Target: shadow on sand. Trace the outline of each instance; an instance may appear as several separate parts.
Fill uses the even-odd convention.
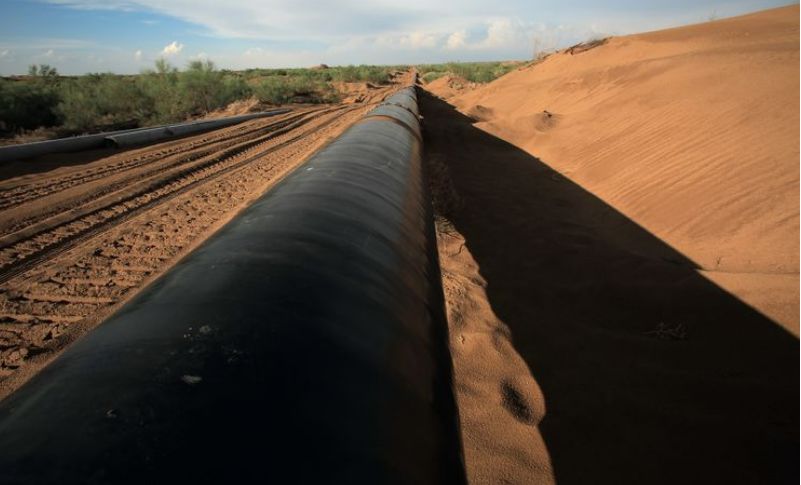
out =
[[[104,158],[143,148],[140,146],[125,148],[106,147],[78,152],[52,153],[32,158],[13,161],[0,162],[0,181],[12,178],[38,174],[64,167],[78,166],[92,163]]]
[[[488,285],[487,292],[493,311],[511,328],[512,342],[544,392],[547,414],[539,426],[549,452],[557,484],[618,483],[676,484],[681,483],[798,483],[799,443],[798,340],[767,318],[699,275],[693,262],[584,189],[559,175],[541,160],[473,126],[473,121],[445,102],[426,93],[422,97],[427,152],[445,164],[462,203],[447,216],[463,236]]]

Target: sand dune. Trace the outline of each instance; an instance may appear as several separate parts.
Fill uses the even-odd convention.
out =
[[[479,122],[476,126],[523,149],[594,194],[690,259],[705,275],[798,335],[799,207],[799,9],[797,5],[680,28],[610,39],[606,44],[574,55],[566,52],[555,54],[538,64],[510,74],[478,90],[450,97],[449,102]],[[645,249],[618,227],[601,224],[597,228],[635,253]],[[429,87],[434,93],[447,96],[455,93],[443,83]]]
[[[477,85],[458,76],[447,74],[426,84],[426,89],[433,92],[436,92],[439,96],[449,98],[460,94],[466,91],[474,89]]]
[[[798,479],[798,387],[799,7],[794,6],[700,25],[619,38],[578,54],[561,53],[474,90],[455,91],[446,78],[426,85],[431,94],[421,101],[434,203],[439,215],[439,246],[467,471],[471,483],[651,483],[795,483]]]

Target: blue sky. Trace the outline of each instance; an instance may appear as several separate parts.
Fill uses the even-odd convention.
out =
[[[298,67],[319,64],[388,64],[530,58],[535,50],[562,47],[593,38],[646,31],[726,17],[787,4],[787,1],[755,0],[714,1],[700,0],[614,0],[603,2],[584,0],[374,0],[370,2],[349,0],[0,0],[0,75],[25,73],[29,64],[47,63],[66,75],[99,72],[134,73],[152,65],[157,58],[164,57],[179,67],[196,58],[209,58],[221,67],[236,69],[252,67]]]

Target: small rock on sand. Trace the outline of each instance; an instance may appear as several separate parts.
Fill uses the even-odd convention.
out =
[[[191,375],[182,375],[181,380],[185,383],[189,385],[195,385],[201,382],[203,377]]]

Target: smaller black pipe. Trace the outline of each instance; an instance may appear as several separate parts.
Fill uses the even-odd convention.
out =
[[[291,111],[288,107],[263,112],[241,115],[213,120],[202,120],[184,123],[132,129],[86,135],[0,147],[0,162],[25,159],[55,153],[62,153],[88,150],[110,146],[130,146],[134,144],[153,142],[172,137],[198,133],[231,125],[256,118],[273,116]]]
[[[105,137],[105,142],[117,147],[126,147],[153,143],[170,138],[195,134],[229,126],[254,119],[279,115],[292,111],[287,108],[235,116],[210,120],[203,120],[144,129],[136,131],[110,135]]]

